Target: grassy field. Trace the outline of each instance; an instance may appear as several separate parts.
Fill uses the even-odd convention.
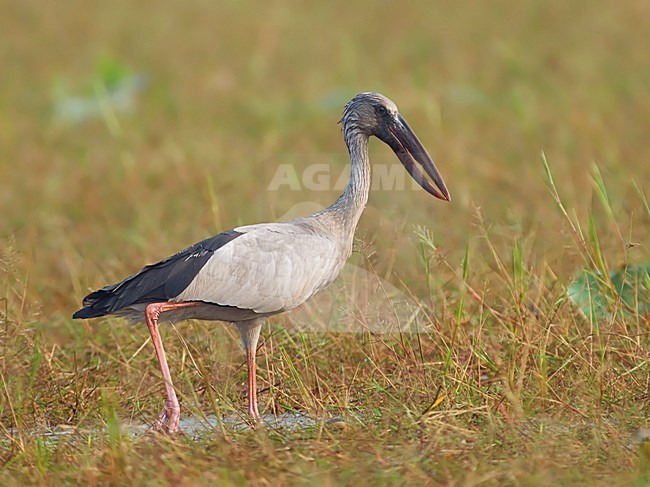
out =
[[[327,2],[307,9],[301,2],[271,2],[253,7],[234,2],[11,2],[1,15],[0,159],[0,484],[24,484],[343,485],[647,485],[650,461],[632,433],[650,426],[650,326],[643,308],[648,282],[636,286],[639,308],[618,300],[606,278],[603,287],[609,303],[606,315],[583,314],[566,296],[567,287],[583,268],[606,274],[649,262],[650,102],[650,3],[639,1],[527,2]],[[420,333],[297,332],[289,315],[272,318],[264,329],[258,356],[260,404],[267,414],[297,413],[313,419],[307,427],[242,430],[225,425],[201,434],[176,437],[128,433],[154,420],[163,404],[162,383],[145,326],[127,327],[119,319],[71,320],[85,293],[118,280],[202,238],[237,225],[277,219],[306,203],[328,206],[338,191],[311,191],[307,187],[268,189],[279,166],[290,164],[299,176],[312,164],[325,163],[338,178],[348,159],[337,122],[344,104],[358,91],[381,91],[393,99],[437,162],[454,199],[447,205],[419,191],[373,191],[357,232],[358,242],[350,265],[380,277],[425,307]],[[245,409],[245,364],[233,328],[217,323],[187,322],[162,331],[185,417],[236,419]],[[371,159],[381,163],[398,162],[387,147],[373,141]]]

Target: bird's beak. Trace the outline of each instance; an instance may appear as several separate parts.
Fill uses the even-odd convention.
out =
[[[436,167],[431,158],[415,134],[405,120],[398,113],[393,120],[387,124],[387,129],[377,136],[392,148],[410,175],[417,181],[420,186],[433,196],[443,200],[450,201],[451,197],[442,177]],[[425,176],[415,163],[416,161],[420,164],[428,176],[430,177],[431,181]]]

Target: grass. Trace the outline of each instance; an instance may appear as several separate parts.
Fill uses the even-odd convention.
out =
[[[647,4],[628,0],[619,3],[495,2],[466,5],[422,1],[397,8],[394,4],[330,3],[310,8],[291,2],[245,7],[235,2],[144,5],[69,3],[56,9],[41,1],[8,5],[0,22],[8,41],[0,47],[4,67],[0,95],[0,477],[3,485],[48,484],[275,484],[645,485],[649,461],[631,440],[633,431],[649,425],[648,317],[621,301],[606,276],[600,286],[611,304],[606,319],[584,314],[564,296],[573,276],[584,268],[599,276],[647,262],[650,105]],[[437,161],[454,199],[446,205],[415,191],[374,191],[357,233],[359,242],[350,264],[381,277],[425,306],[420,334],[297,332],[289,315],[270,319],[259,352],[261,405],[268,413],[301,412],[317,419],[311,428],[238,431],[226,425],[200,437],[130,436],[123,428],[152,421],[162,405],[162,385],[145,328],[126,326],[116,318],[74,323],[69,317],[89,290],[111,283],[206,236],[237,225],[277,219],[302,202],[330,204],[336,191],[266,190],[280,164],[293,164],[299,175],[308,164],[328,162],[337,176],[347,160],[337,122],[344,103],[357,91],[378,90],[391,97]],[[245,367],[233,330],[224,325],[189,322],[162,331],[185,416],[235,417],[244,410]],[[132,72],[147,79],[132,112],[121,112],[107,101],[107,81]],[[103,99],[98,113],[80,124],[55,118],[54,105],[65,94]],[[374,162],[393,162],[394,156],[379,143],[370,147]],[[68,431],[53,441],[48,431]]]

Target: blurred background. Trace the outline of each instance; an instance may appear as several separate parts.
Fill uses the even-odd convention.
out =
[[[298,175],[312,162],[328,163],[337,178],[348,161],[338,122],[344,104],[359,91],[379,91],[392,98],[438,163],[454,198],[451,205],[432,200],[422,191],[374,191],[357,236],[373,247],[380,273],[389,275],[396,262],[407,268],[401,278],[412,281],[408,268],[416,261],[414,225],[426,225],[453,263],[461,259],[479,214],[495,238],[524,238],[532,262],[549,261],[569,275],[579,263],[566,245],[565,225],[546,187],[540,155],[544,151],[566,205],[584,222],[593,205],[592,165],[600,167],[615,213],[631,242],[642,241],[648,224],[635,184],[646,189],[650,174],[650,97],[649,4],[630,0],[619,2],[413,2],[403,7],[390,2],[355,3],[333,2],[307,8],[299,2],[270,2],[253,6],[234,2],[69,2],[55,5],[36,1],[7,3],[0,21],[4,40],[0,49],[3,71],[0,89],[0,234],[20,256],[20,275],[29,277],[27,307],[36,303],[67,316],[87,290],[116,279],[208,235],[241,224],[280,218],[302,201],[328,206],[338,191],[266,190],[280,164],[293,164]],[[373,161],[397,162],[388,148],[372,143]],[[603,239],[613,265],[624,258]],[[642,260],[648,249],[639,248],[630,257]]]
[[[614,5],[606,2],[493,2],[476,4],[416,2],[400,7],[390,2],[348,4],[335,2],[309,8],[294,2],[271,2],[253,7],[234,2],[134,3],[67,2],[61,5],[35,2],[9,2],[1,19],[3,35],[0,133],[2,189],[0,234],[14,237],[34,286],[65,294],[56,306],[72,306],[87,288],[202,237],[237,224],[274,219],[286,213],[296,203],[310,200],[326,206],[337,192],[265,191],[279,164],[292,163],[299,169],[317,159],[342,168],[348,162],[337,122],[344,104],[358,91],[380,91],[393,99],[436,160],[455,198],[451,205],[429,200],[422,192],[374,192],[360,233],[384,250],[398,249],[395,239],[410,235],[409,225],[422,224],[432,229],[448,252],[463,248],[478,205],[484,217],[505,232],[534,233],[535,244],[544,253],[563,254],[556,235],[562,228],[544,182],[540,153],[545,152],[567,205],[583,217],[592,199],[591,164],[598,163],[622,219],[637,209],[639,232],[642,216],[633,180],[642,186],[649,180],[650,54],[647,48],[648,3],[629,0]],[[379,143],[371,149],[384,161],[393,155]],[[111,102],[107,90],[122,90],[123,101]]]

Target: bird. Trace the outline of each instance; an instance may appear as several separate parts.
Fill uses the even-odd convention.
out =
[[[374,136],[389,146],[408,172],[426,192],[441,200],[451,201],[451,196],[436,166],[418,138],[390,99],[380,93],[364,92],[355,96],[345,105],[340,123],[350,159],[350,177],[342,195],[330,206],[311,215],[284,222],[252,224],[228,230],[197,243],[160,262],[146,266],[121,282],[106,286],[83,298],[83,307],[74,313],[74,319],[88,319],[108,315],[123,317],[132,323],[144,322],[148,327],[165,388],[165,405],[152,428],[170,435],[179,431],[180,408],[159,330],[159,322],[176,322],[188,319],[228,322],[236,326],[246,355],[248,379],[248,414],[255,425],[261,421],[256,393],[256,350],[264,318],[294,309],[330,284],[337,276],[352,253],[354,233],[369,196],[371,172],[368,150],[369,138]]]

